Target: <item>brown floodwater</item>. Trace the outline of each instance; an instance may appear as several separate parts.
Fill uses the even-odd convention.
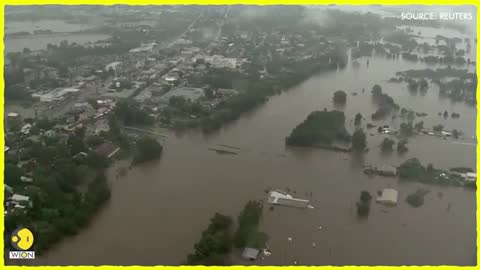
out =
[[[418,157],[424,164],[431,163],[437,168],[464,166],[475,168],[476,150],[475,128],[476,109],[463,103],[456,103],[438,97],[438,89],[432,85],[425,96],[412,96],[403,84],[386,83],[397,71],[427,67],[421,63],[414,64],[403,61],[372,57],[368,69],[362,57],[359,70],[349,66],[343,70],[320,74],[281,94],[273,97],[264,105],[246,114],[214,135],[206,136],[191,132],[181,135],[169,133],[161,160],[144,166],[132,168],[125,176],[115,179],[117,168],[128,166],[126,162],[118,162],[110,171],[112,182],[112,197],[87,228],[74,237],[67,238],[33,263],[44,265],[177,265],[183,262],[216,211],[236,218],[248,200],[264,199],[268,188],[289,189],[299,197],[307,197],[307,193],[312,192],[312,204],[316,209],[300,209],[276,207],[272,211],[265,207],[260,229],[268,234],[272,255],[255,262],[264,265],[292,265],[296,259],[301,265],[476,265],[476,212],[475,192],[457,187],[448,187],[401,182],[394,178],[375,177],[371,178],[362,173],[362,164],[387,164],[398,165],[407,158]],[[375,128],[367,132],[369,152],[362,157],[316,149],[285,148],[284,139],[312,110],[333,109],[332,98],[334,90],[345,90],[348,94],[345,110],[348,130],[352,131],[354,115],[359,112],[368,118],[376,110],[371,100],[370,90],[377,82],[400,106],[429,114],[423,120],[427,129],[441,122],[447,130],[458,129],[465,133],[464,138],[456,142],[428,136],[417,136],[409,140],[409,152],[402,156],[395,153],[383,155],[378,146],[386,135],[379,135]],[[375,195],[378,190],[390,187],[399,190],[399,204],[395,208],[373,204],[368,219],[360,220],[356,217],[355,204],[364,189]],[[405,202],[405,197],[421,186],[429,190],[422,208],[413,208]],[[221,144],[239,147],[238,155],[220,155],[207,149]],[[436,114],[445,111],[461,113],[460,119],[444,119]],[[377,122],[398,127],[401,122],[389,120]],[[290,244],[286,239],[290,237],[294,240]]]

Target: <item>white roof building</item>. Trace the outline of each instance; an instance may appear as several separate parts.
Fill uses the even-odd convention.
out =
[[[397,190],[386,188],[388,189],[383,189],[382,194],[376,199],[377,203],[381,203],[385,204],[396,205],[398,201],[398,192]]]
[[[35,97],[40,99],[40,101],[45,102],[59,101],[63,99],[66,94],[70,93],[74,93],[79,91],[79,89],[75,88],[58,88],[44,94],[40,94],[36,93],[32,94],[32,97]]]
[[[24,134],[29,134],[30,130],[32,126],[32,125],[28,123],[22,127],[20,132]]]
[[[28,177],[23,176],[22,175],[20,179],[22,182],[31,183],[33,182],[33,179]]]
[[[309,204],[309,200],[299,199],[294,197],[287,193],[282,191],[274,190],[269,193],[269,196],[267,202],[271,204],[277,205],[290,206],[302,208],[306,208]]]
[[[10,198],[13,200],[18,202],[22,202],[23,201],[27,202],[31,199],[27,196],[19,195],[20,194],[15,194]]]
[[[4,184],[4,190],[5,190],[12,193],[13,192],[13,188],[6,184]]]
[[[465,181],[470,182],[475,182],[477,178],[477,177],[476,173],[470,172],[468,172],[463,175]]]
[[[109,71],[111,67],[114,71],[116,71],[118,66],[122,64],[122,62],[118,61],[114,62],[113,62],[106,65],[105,68],[106,71]]]
[[[258,249],[252,248],[247,248],[249,247],[245,248],[242,254],[242,258],[253,261],[254,260],[256,260],[260,252]]]
[[[155,43],[143,44],[142,46],[132,49],[129,51],[130,53],[147,52],[151,51],[155,48],[156,48],[158,44],[154,42]]]
[[[13,112],[9,113],[8,112],[8,117],[10,117],[14,118],[18,116],[18,114]]]

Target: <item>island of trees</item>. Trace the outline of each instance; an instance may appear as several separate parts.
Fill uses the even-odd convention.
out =
[[[333,143],[337,141],[346,142],[350,142],[350,136],[344,125],[345,123],[345,117],[343,112],[339,111],[327,111],[326,109],[323,111],[315,111],[309,114],[305,121],[298,125],[286,139],[286,144],[294,146],[332,146]]]
[[[231,265],[230,254],[234,248],[239,249],[249,247],[261,249],[265,247],[268,237],[266,234],[258,231],[258,227],[262,214],[263,206],[261,202],[257,201],[249,201],[244,208],[238,217],[238,223],[235,231],[233,219],[231,217],[216,213],[210,221],[208,228],[202,233],[201,238],[194,246],[194,252],[188,255],[186,265],[205,265],[210,266],[217,265],[222,266]]]

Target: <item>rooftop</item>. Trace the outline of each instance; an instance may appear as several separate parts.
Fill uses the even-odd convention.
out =
[[[242,254],[242,258],[250,260],[256,260],[260,252],[258,249],[250,248],[245,248]]]
[[[376,201],[379,203],[390,204],[397,204],[398,200],[398,191],[394,189],[387,188],[382,190],[382,194],[379,197],[378,196]]]

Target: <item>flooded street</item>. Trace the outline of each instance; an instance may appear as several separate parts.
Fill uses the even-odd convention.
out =
[[[312,204],[316,209],[300,209],[276,207],[272,211],[265,207],[260,230],[268,234],[272,255],[254,263],[269,265],[292,265],[295,260],[305,265],[476,265],[475,192],[461,188],[399,182],[396,178],[370,177],[362,173],[362,164],[387,164],[398,165],[408,158],[417,157],[424,164],[431,163],[437,168],[447,169],[451,167],[464,166],[475,168],[475,133],[476,111],[474,107],[438,98],[438,88],[431,86],[425,96],[412,96],[404,84],[386,83],[396,72],[428,67],[422,63],[414,64],[400,60],[371,57],[368,69],[363,58],[359,60],[361,67],[354,70],[350,65],[344,70],[316,75],[294,88],[270,99],[266,104],[250,112],[212,136],[190,133],[178,136],[172,133],[165,141],[164,153],[160,161],[130,170],[125,177],[114,178],[117,168],[127,166],[125,161],[110,169],[112,184],[112,198],[87,228],[74,237],[67,238],[33,263],[41,265],[179,265],[185,260],[215,212],[230,215],[235,219],[248,200],[264,199],[267,188],[282,189],[288,188],[299,197],[306,197],[307,192],[313,192]],[[361,113],[366,119],[362,124],[367,134],[369,152],[362,157],[322,150],[285,148],[285,137],[314,110],[333,109],[332,96],[337,89],[348,93],[346,105],[344,109],[348,131],[353,132],[353,120],[356,113]],[[379,84],[401,107],[427,113],[428,117],[418,118],[415,122],[423,120],[426,128],[442,123],[446,130],[458,129],[464,132],[465,138],[455,142],[434,137],[418,136],[411,138],[408,144],[409,151],[402,157],[395,152],[386,156],[380,152],[380,143],[386,135],[379,135],[376,129],[366,130],[365,125],[376,108],[372,103],[370,91],[374,84]],[[368,220],[357,220],[355,205],[363,189],[375,195],[378,190],[390,187],[399,190],[399,206],[390,208],[373,203]],[[414,209],[405,202],[406,196],[421,186],[430,190],[422,207]],[[238,155],[219,155],[207,149],[221,144],[239,147]],[[445,119],[436,113],[445,111],[461,113],[459,119]],[[398,127],[402,120],[374,122]],[[293,238],[292,244],[287,241],[288,236]]]

